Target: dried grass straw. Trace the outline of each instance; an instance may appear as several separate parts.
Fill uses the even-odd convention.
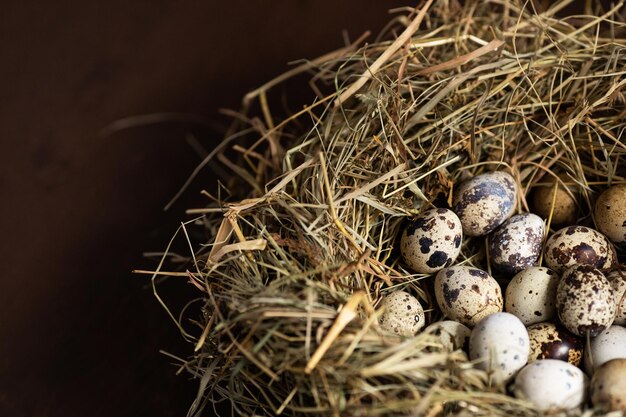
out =
[[[229,400],[235,413],[246,415],[383,416],[406,415],[483,415],[522,416],[538,414],[529,403],[507,396],[505,387],[492,384],[488,374],[474,368],[463,351],[447,352],[433,335],[426,333],[407,339],[386,335],[377,326],[379,300],[388,291],[403,288],[415,293],[427,307],[431,322],[441,316],[428,291],[429,277],[412,273],[397,259],[396,238],[406,219],[426,208],[449,204],[454,187],[466,177],[494,169],[511,171],[522,191],[517,211],[528,211],[528,191],[555,178],[579,192],[582,212],[587,213],[596,193],[610,184],[624,183],[626,50],[622,2],[607,10],[588,10],[586,15],[556,17],[572,1],[561,1],[542,11],[521,0],[468,1],[463,6],[454,0],[430,0],[415,9],[402,9],[375,43],[362,45],[361,41],[301,65],[245,97],[244,108],[259,104],[262,116],[236,115],[235,126],[215,157],[240,183],[230,198],[213,196],[208,207],[188,210],[200,216],[180,227],[186,237],[188,228],[202,228],[210,238],[204,245],[189,244],[193,254],[183,272],[166,272],[165,259],[153,276],[185,276],[198,290],[204,317],[170,314],[196,351],[180,367],[198,379],[201,388],[188,415],[197,416],[211,402]],[[303,72],[313,73],[311,85],[318,94],[317,101],[277,123],[265,93],[289,78]],[[459,262],[485,268],[487,255],[482,239],[465,239]]]

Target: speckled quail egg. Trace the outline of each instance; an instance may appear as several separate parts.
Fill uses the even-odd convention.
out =
[[[518,318],[511,314],[502,312],[492,314],[481,320],[472,330],[469,347],[471,360],[477,360],[476,366],[488,372],[495,383],[502,383],[508,381],[520,369],[527,363],[529,351],[529,338],[526,328]]]
[[[529,364],[522,369],[516,377],[513,391],[516,397],[530,401],[539,410],[549,412],[565,411],[580,407],[585,402],[585,395],[588,384],[588,378],[580,369],[571,364],[562,361],[550,359],[542,359]]]
[[[462,183],[455,192],[453,198],[453,209],[460,219],[464,234],[468,236],[480,236],[488,234],[501,224],[512,215],[515,208],[516,198],[516,182],[510,174],[500,171],[494,171],[478,175]]]
[[[380,326],[382,329],[400,336],[408,337],[413,336],[425,326],[425,315],[422,307],[417,298],[404,291],[396,291],[385,296],[381,304],[384,309],[379,321]]]
[[[524,214],[515,215],[506,221],[492,233],[489,241],[490,261],[493,268],[497,271],[511,275],[528,268],[535,264],[540,255],[545,234],[545,227],[543,221],[539,216],[529,213],[522,213]]]
[[[556,316],[556,308],[555,304],[556,294],[559,278],[552,270],[544,267],[531,267],[516,274],[507,286],[505,294],[505,310],[515,315],[527,326],[532,324],[550,320]]]
[[[557,272],[561,272],[567,268],[574,265],[588,265],[601,270],[608,270],[616,265],[617,259],[615,249],[611,243],[605,236],[593,229],[582,226],[569,226],[554,233],[546,242],[544,259],[547,266]]]
[[[451,265],[456,259],[460,252],[462,239],[462,227],[459,219],[453,211],[443,208],[437,208],[426,211],[413,220],[402,232],[400,246],[402,256],[407,265],[416,272],[428,274],[433,273]]]
[[[591,372],[610,360],[620,358],[626,359],[626,328],[621,326],[613,325],[605,330],[590,341],[589,348],[585,356],[585,369],[591,373]]]
[[[438,305],[446,317],[472,327],[483,318],[493,313],[502,311],[503,303],[501,290],[496,280],[486,272],[477,268],[457,265],[442,270],[435,276],[434,289]]]
[[[434,323],[424,330],[437,336],[445,350],[452,351],[460,349],[466,350],[468,346],[471,330],[466,326],[458,322],[451,320],[446,320]]]
[[[567,190],[563,185],[557,185],[556,196],[554,194],[554,184],[556,180],[552,179],[548,185],[537,187],[533,192],[531,201],[531,205],[535,213],[544,219],[548,219],[552,210],[551,224],[559,226],[577,223],[576,222],[578,215],[578,206],[572,193]],[[554,209],[552,211],[553,198],[554,195]]]
[[[615,270],[606,275],[607,279],[611,285],[616,303],[616,314],[614,324],[621,325],[626,325],[626,271],[619,270]]]
[[[604,191],[598,198],[594,207],[594,219],[597,228],[613,242],[619,245],[626,244],[626,184],[619,184],[611,187]]]
[[[530,342],[530,352],[528,362],[530,363],[540,359],[554,359],[568,362],[575,366],[579,365],[583,357],[584,347],[584,340],[572,334],[563,327],[550,322],[535,323],[527,328]]]
[[[572,266],[564,272],[557,287],[556,303],[558,316],[562,324],[575,335],[595,337],[612,324],[615,316],[615,302],[609,282],[599,270],[586,265]]]
[[[626,416],[626,359],[615,359],[605,363],[597,369],[592,378],[590,392],[591,400],[594,406],[602,408],[605,411],[622,411]]]

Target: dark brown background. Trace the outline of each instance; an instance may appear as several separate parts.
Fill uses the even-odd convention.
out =
[[[241,95],[285,69],[287,61],[318,55],[343,45],[341,31],[346,28],[353,39],[369,28],[379,30],[389,17],[386,9],[411,2],[363,0],[185,1],[144,0],[1,2],[0,11],[0,253],[3,259],[0,278],[0,416],[77,416],[184,415],[195,391],[195,383],[173,375],[175,369],[157,350],[162,347],[184,356],[191,348],[181,343],[175,329],[152,297],[146,280],[128,273],[134,266],[147,264],[140,258],[143,250],[161,250],[182,217],[183,204],[176,205],[172,213],[163,215],[162,208],[199,160],[183,138],[192,132],[209,148],[220,136],[213,130],[193,125],[172,123],[134,129],[109,137],[97,136],[101,128],[124,116],[164,111],[186,112],[217,120],[218,107],[238,108]],[[183,284],[169,289],[174,300],[186,288]]]

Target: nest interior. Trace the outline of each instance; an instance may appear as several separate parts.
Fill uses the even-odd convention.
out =
[[[625,183],[624,155],[626,48],[621,2],[607,9],[590,3],[582,15],[561,16],[571,1],[561,1],[542,9],[530,2],[497,0],[472,1],[430,0],[415,8],[399,9],[384,31],[372,42],[357,41],[317,59],[306,61],[244,97],[244,107],[224,141],[204,162],[232,173],[233,180],[207,196],[208,206],[189,210],[192,219],[184,223],[177,237],[189,242],[191,256],[178,271],[165,256],[153,278],[155,293],[161,277],[184,276],[199,292],[190,305],[202,307],[199,317],[193,308],[168,313],[195,349],[180,367],[199,381],[199,391],[188,415],[200,415],[209,404],[227,400],[234,413],[245,415],[438,415],[442,414],[537,415],[531,404],[508,395],[505,387],[493,383],[487,373],[474,368],[464,351],[447,351],[429,331],[407,339],[383,333],[378,326],[380,300],[387,292],[402,288],[420,299],[430,323],[442,317],[430,291],[432,276],[415,274],[398,257],[398,233],[411,217],[430,207],[449,207],[455,186],[465,179],[491,169],[511,172],[520,190],[516,212],[530,212],[528,198],[535,187],[557,181],[566,185],[580,206],[579,224],[593,224],[591,208],[597,194],[611,184]],[[310,85],[318,96],[311,104],[282,118],[268,106],[267,96],[288,79],[301,73],[310,74]],[[465,238],[457,263],[489,269],[484,238]],[[190,229],[205,238],[190,241]]]

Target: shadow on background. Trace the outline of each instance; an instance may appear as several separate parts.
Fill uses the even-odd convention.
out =
[[[218,107],[238,108],[241,95],[286,69],[286,61],[317,56],[343,45],[341,31],[346,28],[352,40],[370,28],[376,33],[390,17],[386,10],[406,2],[290,0],[184,1],[142,0],[128,3],[119,0],[74,2],[63,0],[55,2],[4,2],[0,7],[0,77],[2,97],[0,101],[0,219],[2,264],[0,286],[0,416],[77,416],[184,415],[195,393],[196,383],[174,375],[175,368],[158,351],[161,347],[185,357],[190,351],[153,297],[147,279],[129,274],[132,268],[150,265],[141,257],[142,251],[161,251],[183,217],[183,209],[195,199],[198,191],[212,180],[209,172],[197,183],[187,199],[165,214],[161,210],[200,159],[184,140],[192,132],[208,149],[221,138],[214,130],[196,125],[171,123],[133,129],[108,137],[98,137],[98,131],[111,122],[130,115],[167,111],[192,113],[223,123],[217,116]],[[187,285],[179,284],[164,289],[174,304],[187,299]]]

